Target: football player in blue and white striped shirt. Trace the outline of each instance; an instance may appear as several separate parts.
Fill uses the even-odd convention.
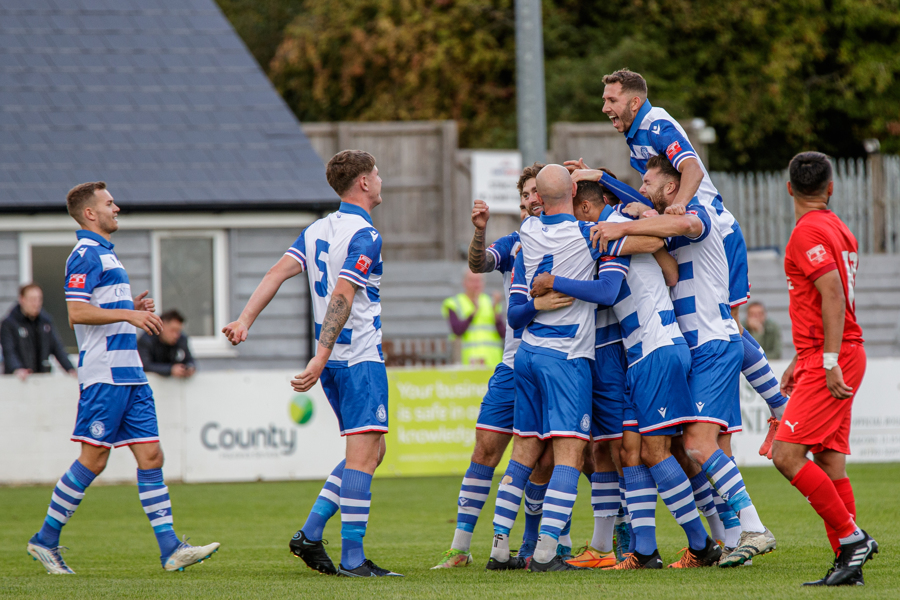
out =
[[[268,272],[250,298],[240,317],[222,330],[234,346],[246,340],[251,325],[275,295],[284,281],[305,271],[309,278],[318,347],[305,370],[290,382],[296,392],[308,391],[321,378],[322,387],[336,415],[342,436],[347,436],[346,460],[339,462],[326,482],[305,523],[289,543],[290,550],[311,568],[323,573],[352,577],[400,576],[378,566],[366,557],[363,547],[370,511],[372,478],[385,453],[384,435],[388,430],[388,384],[382,352],[380,285],[383,266],[381,257],[382,239],[372,222],[371,211],[381,204],[382,183],[373,155],[360,150],[344,150],[331,158],[326,168],[326,179],[342,200],[339,210],[314,222],[301,233],[282,258]],[[322,535],[327,521],[341,509],[341,563],[336,570],[322,543]]]
[[[739,399],[738,380],[743,354],[740,336],[728,305],[729,272],[720,230],[715,221],[715,209],[692,199],[684,215],[667,214],[620,224],[601,223],[595,226],[595,234],[604,246],[608,241],[635,234],[650,235],[666,238],[669,251],[678,262],[679,280],[671,292],[678,324],[691,349],[692,361],[689,381],[693,403],[696,408],[693,421],[685,426],[684,446],[690,459],[702,469],[722,498],[739,517],[742,531],[737,545],[728,556],[723,556],[720,566],[727,567],[743,564],[757,554],[769,552],[775,548],[775,538],[762,523],[730,455],[730,436],[718,434],[726,433]],[[674,202],[679,189],[680,174],[666,157],[657,155],[648,160],[641,193],[650,199],[659,214]],[[691,461],[683,460],[683,467],[698,478],[702,473],[692,473]]]
[[[457,523],[452,543],[435,569],[468,566],[473,560],[470,550],[472,533],[490,492],[495,467],[499,464],[513,434],[513,421],[515,401],[514,358],[521,339],[522,329],[507,327],[503,359],[496,367],[480,406],[476,427],[475,447],[458,496]],[[475,200],[472,212],[472,221],[475,231],[468,253],[468,267],[474,273],[500,272],[503,276],[504,290],[508,298],[515,258],[520,249],[519,232],[515,231],[498,239],[485,249],[485,231],[490,215],[488,204],[481,200]],[[545,453],[537,463],[524,489],[526,520],[522,544],[517,555],[505,563],[490,562],[488,568],[503,570],[524,569],[528,558],[532,555],[537,541],[544,497],[553,467],[551,451]],[[542,214],[542,204],[536,193],[536,176],[544,165],[535,163],[524,169],[517,183],[520,199],[520,220]]]
[[[621,329],[627,358],[627,392],[623,419],[627,437],[626,444],[637,447],[641,458],[625,464],[626,495],[635,541],[634,552],[612,568],[625,570],[662,568],[655,536],[655,510],[657,489],[676,520],[683,527],[688,538],[689,547],[680,560],[669,566],[677,568],[710,566],[718,561],[722,550],[706,533],[695,504],[687,477],[670,450],[672,436],[680,434],[680,426],[693,419],[688,380],[690,353],[676,321],[675,313],[658,260],[667,266],[669,280],[676,280],[677,266],[671,258],[661,253],[659,260],[648,254],[602,258],[595,281],[579,281],[552,275],[541,275],[534,281],[532,293],[539,295],[550,289],[612,309]],[[601,220],[611,223],[626,222],[626,217],[614,213]],[[597,365],[597,369],[618,368],[606,362]],[[640,438],[634,441],[635,432],[639,432]],[[655,249],[663,248],[661,239]]]
[[[710,216],[717,222],[722,233],[729,270],[729,291],[728,304],[742,336],[743,349],[742,372],[754,388],[766,401],[772,414],[769,424],[770,431],[759,453],[764,455],[769,451],[787,400],[780,392],[778,383],[759,344],[740,325],[738,317],[739,306],[747,302],[749,291],[746,246],[740,226],[725,206],[704,165],[695,151],[681,125],[662,108],[652,106],[647,98],[648,90],[646,81],[640,74],[624,69],[604,76],[604,111],[619,132],[624,133],[631,152],[631,165],[642,175],[647,171],[647,162],[652,156],[665,155],[681,174],[682,180],[679,190],[671,205],[665,210],[669,214],[684,214],[685,207],[695,196],[700,204],[714,209]],[[729,424],[729,432],[741,431],[739,410],[735,410],[738,421]]]
[[[118,229],[118,209],[104,182],[89,182],[74,187],[67,195],[68,212],[82,228],[76,232],[78,240],[66,263],[65,292],[70,323],[74,326],[79,349],[78,373],[80,394],[75,428],[71,440],[81,443],[81,455],[57,483],[43,527],[28,541],[27,552],[53,574],[74,574],[59,554],[60,531],[75,512],[93,479],[105,469],[111,448],[128,446],[136,458],[139,497],[158,541],[162,566],[169,571],[181,570],[208,557],[218,549],[219,543],[196,547],[179,541],[173,529],[172,507],[162,471],[163,455],[160,445],[154,400],[137,349],[137,327],[152,335],[160,334],[162,324],[146,291],[132,299],[128,275],[116,254],[109,237]]]

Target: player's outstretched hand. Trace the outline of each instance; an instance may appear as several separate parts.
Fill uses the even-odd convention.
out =
[[[534,299],[553,291],[553,283],[556,277],[548,272],[544,272],[537,275],[534,279],[532,283],[531,295]]]
[[[473,225],[478,229],[485,229],[488,221],[490,217],[488,205],[482,200],[476,199],[473,206],[471,217]]]
[[[789,397],[792,394],[795,383],[794,378],[794,371],[798,358],[796,354],[790,363],[783,373],[780,385],[780,390],[783,396]]]
[[[829,370],[826,369],[826,384],[831,395],[838,399],[847,399],[853,396],[853,388],[849,387],[844,381],[843,375],[840,366],[836,366]]]
[[[686,213],[685,207],[681,205],[670,205],[665,210],[665,214],[680,216]]]
[[[294,391],[299,392],[305,392],[312,388],[319,379],[327,361],[321,359],[317,356],[311,359],[303,372],[291,380],[291,385]]]
[[[571,174],[573,171],[581,169],[587,170],[590,169],[584,162],[583,158],[579,158],[578,160],[569,160],[564,162],[563,164]]]
[[[141,329],[151,335],[158,335],[162,330],[162,322],[161,318],[152,312],[140,310],[131,311],[131,317],[127,320],[132,325]]]
[[[235,346],[244,341],[246,341],[248,334],[248,329],[241,321],[235,321],[223,327],[222,331],[226,336],[230,343]]]
[[[153,299],[147,297],[150,291],[146,290],[134,298],[134,304],[135,310],[151,312],[155,312],[155,304]]]
[[[556,291],[552,291],[535,299],[534,300],[536,310],[546,311],[550,311],[571,306],[575,299],[571,297]]]

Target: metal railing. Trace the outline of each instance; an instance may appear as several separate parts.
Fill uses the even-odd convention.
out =
[[[834,161],[834,193],[829,206],[846,223],[857,239],[861,253],[879,253],[900,254],[900,156],[874,155],[868,159],[839,159]],[[787,170],[779,172],[735,173],[711,172],[711,177],[721,194],[725,204],[741,224],[749,249],[773,248],[782,252],[794,225],[793,202],[786,189],[788,174]]]

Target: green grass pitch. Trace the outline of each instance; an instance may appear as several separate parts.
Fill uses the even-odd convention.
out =
[[[860,523],[881,543],[881,553],[865,567],[865,588],[814,589],[800,587],[801,582],[822,577],[832,560],[822,524],[806,501],[772,468],[744,468],[745,481],[762,517],[778,539],[778,550],[746,568],[538,574],[522,572],[492,573],[482,569],[489,555],[493,499],[489,500],[473,538],[474,565],[464,569],[429,571],[450,543],[454,527],[459,478],[376,479],[365,552],[378,564],[405,574],[405,579],[354,580],[317,575],[289,553],[287,545],[292,533],[301,526],[319,488],[319,482],[171,485],[176,531],[197,543],[222,542],[222,548],[212,559],[176,574],[162,571],[154,537],[138,500],[136,486],[94,486],[63,533],[62,543],[72,549],[64,555],[76,576],[50,576],[25,553],[26,542],[42,522],[52,487],[0,487],[0,597],[65,599],[74,598],[267,598],[605,598],[752,598],[756,599],[825,597],[880,598],[900,597],[900,565],[895,557],[900,537],[900,464],[855,465],[849,470],[855,489]],[[668,563],[675,560],[685,537],[660,501],[657,510],[657,533],[661,554]],[[582,478],[572,531],[576,544],[590,536],[592,523],[587,482]],[[341,553],[338,516],[326,528],[329,551],[336,563]],[[511,539],[517,546],[524,517],[522,512]]]

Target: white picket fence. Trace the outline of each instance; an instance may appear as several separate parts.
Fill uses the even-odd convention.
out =
[[[867,161],[860,159],[840,159],[835,161],[834,193],[829,207],[844,220],[857,238],[861,253],[885,252],[891,254],[900,254],[900,156],[883,156]],[[717,172],[711,173],[711,177],[721,194],[725,204],[738,220],[750,249],[772,248],[782,251],[794,226],[793,202],[786,189],[789,174],[786,170],[779,172],[733,173]],[[872,160],[880,160],[882,166],[879,170]],[[875,180],[881,170],[880,181]],[[883,208],[878,206],[876,201],[883,203]],[[877,243],[880,236],[884,243]]]

